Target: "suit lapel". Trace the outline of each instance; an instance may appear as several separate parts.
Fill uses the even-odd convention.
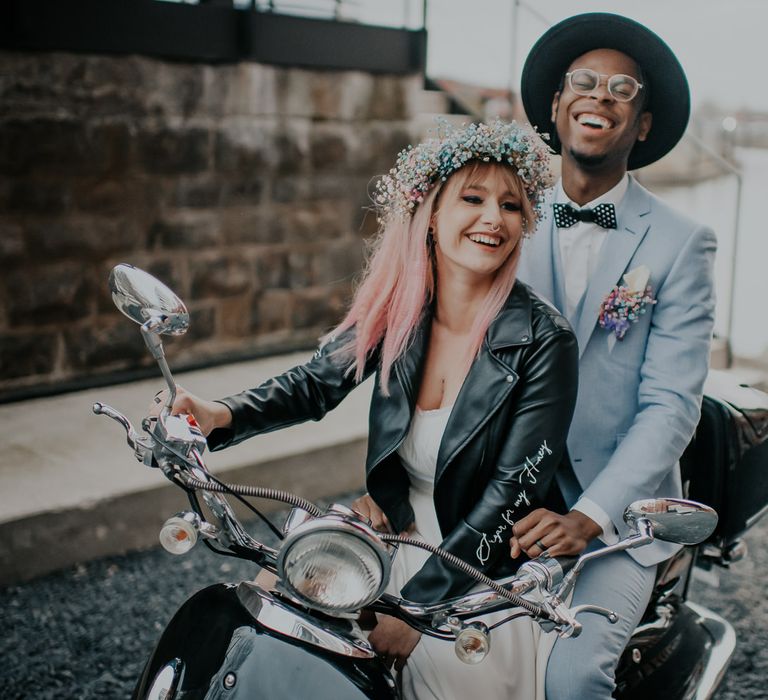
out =
[[[596,269],[590,279],[582,299],[571,320],[577,336],[580,355],[582,355],[597,324],[600,310],[600,304],[613,287],[619,283],[637,248],[641,243],[650,227],[649,215],[651,208],[651,201],[647,192],[630,177],[629,187],[617,213],[619,227],[609,233],[601,250]]]

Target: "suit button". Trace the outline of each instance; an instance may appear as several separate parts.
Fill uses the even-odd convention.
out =
[[[505,377],[507,383],[511,383],[514,382],[514,378],[513,375],[509,374]]]

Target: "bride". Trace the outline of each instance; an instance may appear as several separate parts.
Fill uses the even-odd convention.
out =
[[[537,135],[517,125],[499,122],[444,129],[435,137],[401,152],[394,168],[378,182],[375,197],[381,229],[346,318],[326,337],[311,360],[251,390],[216,401],[207,401],[180,390],[172,411],[194,413],[214,451],[263,432],[323,416],[360,382],[375,371],[366,472],[368,494],[354,505],[378,527],[411,533],[456,555],[495,578],[511,574],[526,558],[510,559],[508,542],[514,522],[539,507],[563,509],[553,476],[563,451],[576,396],[578,347],[567,321],[515,278],[523,237],[534,230],[537,206],[546,183],[548,156]],[[536,698],[535,661],[537,633],[525,618],[494,629],[490,656],[479,666],[470,667],[457,660],[451,643],[422,636],[397,618],[380,617],[368,640],[402,675],[404,697],[445,699],[471,696]],[[466,593],[474,582],[433,555],[404,546],[397,556],[389,591],[416,602],[433,602]],[[493,622],[506,616],[503,612],[487,617]],[[529,555],[541,554],[534,544]]]

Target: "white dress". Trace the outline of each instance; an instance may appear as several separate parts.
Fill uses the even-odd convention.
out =
[[[453,643],[423,635],[408,660],[401,677],[403,698],[422,700],[465,700],[475,698],[514,700],[543,700],[543,676],[546,652],[537,670],[537,650],[540,634],[539,627],[525,616],[492,630],[490,654],[478,665],[467,665],[456,657]],[[442,540],[433,500],[434,479],[439,447],[451,410],[451,406],[427,411],[416,408],[408,434],[398,451],[411,480],[410,500],[415,516],[415,531],[412,536],[438,546]],[[388,592],[397,595],[408,580],[418,572],[430,555],[424,549],[400,545],[393,567]],[[488,626],[508,616],[508,610],[484,615],[482,619]]]

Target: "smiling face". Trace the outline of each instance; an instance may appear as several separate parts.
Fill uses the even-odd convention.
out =
[[[508,167],[489,164],[468,165],[452,175],[440,193],[436,209],[430,221],[434,236],[438,278],[455,273],[491,279],[510,257],[522,238],[524,217],[531,222],[532,212],[519,180]]]
[[[589,95],[579,95],[572,91],[566,79],[562,91],[555,94],[552,105],[552,119],[562,146],[563,157],[582,169],[625,170],[628,157],[636,142],[645,140],[651,127],[651,113],[641,111],[642,91],[629,102],[618,102],[608,91],[605,77],[598,86]],[[625,54],[611,49],[598,49],[586,53],[574,60],[566,71],[572,71],[579,68],[589,68],[604,76],[619,74],[631,75],[642,83],[640,72],[634,60]]]

